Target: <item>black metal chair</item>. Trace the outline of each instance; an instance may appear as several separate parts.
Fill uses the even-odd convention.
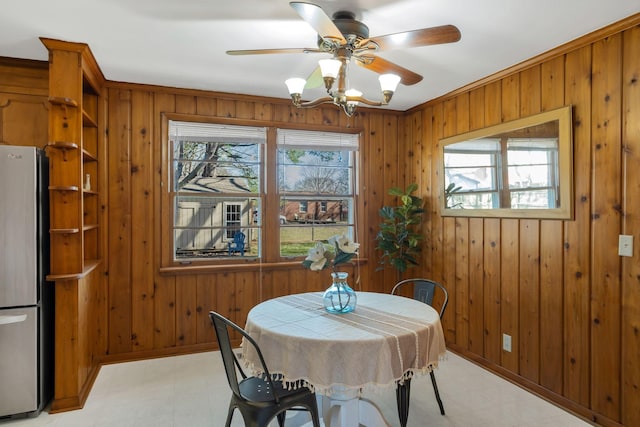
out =
[[[442,292],[442,300],[440,305],[439,316],[442,318],[448,303],[448,293],[444,286],[432,280],[419,278],[413,278],[400,281],[394,287],[390,293],[398,295],[402,288],[413,286],[412,294],[413,298],[433,307],[434,298],[436,291]],[[403,384],[397,384],[396,393],[398,410],[401,426],[405,427],[407,422],[409,408],[410,390],[410,380],[405,380]],[[434,372],[431,370],[430,375],[436,398],[441,414],[445,415],[444,407],[440,397]]]
[[[302,410],[310,412],[314,427],[320,427],[318,407],[315,393],[306,387],[298,387],[294,390],[287,390],[281,381],[274,380],[268,370],[261,352],[256,342],[240,327],[216,312],[210,311],[209,316],[215,330],[229,385],[232,390],[232,394],[225,426],[230,427],[235,408],[239,410],[247,427],[266,427],[277,416],[279,426],[284,427],[286,410]],[[244,345],[253,345],[260,361],[263,373],[260,377],[253,376],[249,377],[245,374],[236,355],[233,351],[229,332],[234,330],[241,334],[244,339]],[[236,375],[239,371],[241,378]]]

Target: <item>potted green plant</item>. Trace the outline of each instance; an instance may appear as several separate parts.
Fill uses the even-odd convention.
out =
[[[379,231],[376,237],[377,244],[376,249],[382,251],[382,256],[380,260],[378,270],[383,269],[385,265],[389,265],[396,269],[401,275],[409,268],[418,265],[418,255],[421,250],[421,245],[423,238],[420,228],[424,211],[422,198],[412,195],[418,188],[417,184],[413,183],[404,190],[397,188],[391,188],[387,194],[398,197],[400,204],[396,206],[384,206],[379,210],[379,214],[382,218]]]

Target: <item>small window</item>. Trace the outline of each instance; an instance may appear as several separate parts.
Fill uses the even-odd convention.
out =
[[[308,211],[308,202],[306,201],[299,201],[299,205],[298,210],[300,213],[307,213]]]
[[[225,219],[226,235],[227,239],[232,240],[235,233],[241,230],[241,204],[237,203],[225,203]]]
[[[327,201],[320,201],[320,213],[326,213],[327,211]]]

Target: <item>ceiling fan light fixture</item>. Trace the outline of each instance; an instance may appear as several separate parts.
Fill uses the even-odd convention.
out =
[[[299,105],[301,100],[301,96],[303,91],[306,84],[306,80],[302,78],[290,78],[285,81],[286,85],[295,105]]]
[[[386,74],[379,75],[379,80],[383,97],[383,104],[388,104],[396,90],[399,83],[401,79],[401,77],[395,74],[390,73]]]
[[[321,71],[322,77],[325,78],[330,77],[334,79],[338,77],[339,72],[342,65],[342,61],[335,59],[323,59],[318,61]]]
[[[400,83],[401,77],[395,74],[387,73],[389,74],[383,74],[379,76],[379,80],[382,92],[390,91],[391,93],[395,92],[399,83]]]
[[[349,117],[353,116],[357,105],[362,104],[375,107],[388,105],[401,80],[404,85],[414,85],[423,80],[422,76],[375,55],[376,52],[398,47],[418,47],[439,44],[457,42],[461,37],[459,29],[452,25],[446,25],[372,37],[369,36],[369,29],[365,24],[357,20],[355,13],[348,11],[338,11],[331,17],[319,6],[307,1],[291,1],[290,5],[318,34],[317,48],[301,48],[233,50],[226,52],[231,55],[275,54],[288,53],[314,53],[331,54],[333,58],[318,61],[327,94],[314,100],[306,102],[301,101],[302,93],[307,83],[303,78],[289,79],[286,83],[295,106],[299,108],[310,108],[323,104],[332,103],[342,108]],[[348,65],[352,59],[360,66],[382,75],[379,78],[383,100],[373,101],[366,98],[360,93],[356,96],[347,94],[346,86],[349,87]],[[309,87],[316,87],[317,76],[314,71],[314,77],[310,79]],[[390,70],[394,73],[384,73]]]
[[[342,61],[335,59],[323,59],[318,61],[321,72],[326,90],[330,92],[334,82],[339,75],[342,65]]]

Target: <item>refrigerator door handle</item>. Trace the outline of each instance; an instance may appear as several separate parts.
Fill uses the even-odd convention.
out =
[[[26,314],[22,314],[20,315],[0,315],[0,325],[6,324],[17,323],[22,322],[26,320],[27,316]]]

